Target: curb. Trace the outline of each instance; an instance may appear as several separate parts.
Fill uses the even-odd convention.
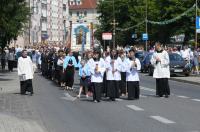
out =
[[[200,82],[197,82],[185,80],[174,78],[170,78],[170,80],[180,82],[192,84],[196,85],[200,85]]]

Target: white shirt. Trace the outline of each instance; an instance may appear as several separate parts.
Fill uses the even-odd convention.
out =
[[[126,59],[126,81],[140,81],[139,77],[139,73],[137,72],[141,69],[141,65],[139,59],[136,58],[135,61],[137,65],[137,67],[133,67],[133,65],[132,67],[133,61],[129,59]]]
[[[181,56],[185,59],[189,59],[190,57],[190,55],[189,50],[181,50]]]
[[[63,66],[64,60],[65,59],[61,59],[59,58],[57,62],[58,67],[59,66]]]
[[[170,69],[169,65],[170,63],[169,56],[167,52],[163,50],[161,53],[154,52],[154,53],[151,59],[151,63],[154,67],[153,79],[154,78],[170,78]],[[156,58],[160,58],[161,62],[156,63]]]
[[[98,61],[96,61],[92,62],[90,70],[91,76],[91,82],[102,83],[103,82],[103,78],[105,70],[105,62],[102,58]],[[99,73],[97,73],[95,72],[95,68],[98,64]]]
[[[28,55],[27,58],[20,57],[18,60],[18,74],[19,76],[23,74],[25,74],[26,80],[31,79],[33,79],[34,70],[33,69],[33,65],[30,57]]]
[[[109,80],[117,80],[117,81],[121,80],[121,73],[120,75],[121,70],[121,66],[122,62],[120,58],[118,57],[117,59],[113,60],[114,62],[114,64],[112,64],[112,59],[110,58],[111,59],[107,59],[106,64],[106,72],[107,70],[106,74],[107,72],[106,76],[106,79]],[[116,71],[114,73],[111,71]]]
[[[87,65],[91,68],[94,62],[94,60],[95,59],[91,58],[87,61]]]

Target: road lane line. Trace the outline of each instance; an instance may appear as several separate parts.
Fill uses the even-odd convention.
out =
[[[140,95],[141,98],[146,98],[148,97],[144,95]]]
[[[140,89],[143,90],[152,92],[156,92],[156,90],[154,89],[149,88],[141,86],[140,85]]]
[[[72,97],[69,93],[64,93],[65,97],[61,97],[61,98],[66,100],[73,101],[77,99],[76,97]]]
[[[137,106],[133,105],[127,105],[127,107],[135,111],[143,111],[145,110]]]
[[[172,124],[176,122],[172,121],[160,116],[150,116],[150,118],[151,118],[165,124]]]
[[[185,99],[189,99],[191,97],[183,96],[179,95],[181,96],[177,96],[177,97]]]
[[[192,99],[190,100],[200,102],[200,99]]]

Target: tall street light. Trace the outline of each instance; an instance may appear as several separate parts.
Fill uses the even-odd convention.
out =
[[[198,46],[198,35],[196,27],[195,29],[195,48],[199,47]],[[198,0],[196,0],[196,19],[197,19],[198,13]],[[197,20],[196,20],[196,21],[197,21]]]
[[[145,10],[146,14],[146,19],[145,17],[146,21],[145,19],[146,25],[146,33],[148,36],[148,21],[147,23],[148,17],[148,0],[146,0],[146,12]],[[147,52],[148,40],[146,40],[146,45],[145,43],[146,50]]]

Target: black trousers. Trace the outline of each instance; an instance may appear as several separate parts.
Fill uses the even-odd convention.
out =
[[[32,79],[31,79],[24,81],[20,81],[20,93],[22,94],[26,94],[24,93],[29,92],[33,93]]]
[[[107,80],[107,96],[113,99],[118,98],[119,98],[119,91],[121,82],[119,81],[111,80]]]
[[[127,84],[128,98],[129,100],[138,99],[139,99],[140,93],[139,85],[139,81],[128,81]]]
[[[103,87],[103,83],[93,83],[93,90],[94,88],[93,93],[93,100],[100,101],[101,99],[101,91]]]
[[[75,71],[74,67],[67,67],[65,73],[65,78],[66,86],[71,87],[73,86],[74,82],[74,75]]]
[[[113,99],[116,98],[116,85],[114,80],[107,80],[107,96]]]
[[[106,94],[105,96],[107,96],[107,82],[106,79],[106,73],[104,73],[103,80],[103,84],[102,93],[105,94]]]
[[[8,60],[8,69],[9,71],[13,71],[14,63],[14,61],[10,60]]]
[[[121,80],[120,93],[122,94],[126,94],[126,72],[121,72]]]
[[[170,95],[170,90],[168,80],[168,78],[157,78],[156,81],[156,95],[160,96],[161,97],[164,95]]]
[[[5,59],[1,59],[1,63],[2,69],[5,69],[6,64],[6,60]]]

